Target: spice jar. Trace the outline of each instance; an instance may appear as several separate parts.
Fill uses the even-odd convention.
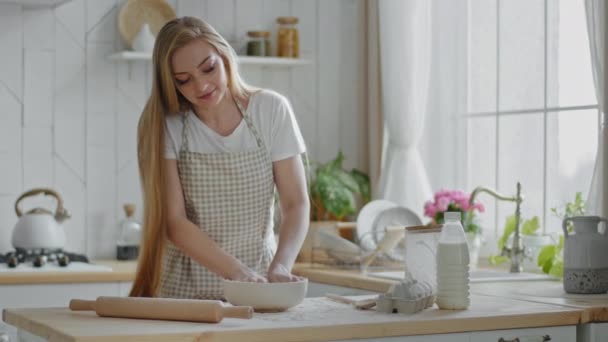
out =
[[[117,242],[117,254],[116,258],[119,260],[134,260],[138,258],[141,235],[141,224],[134,218],[135,206],[134,204],[126,204],[123,206],[126,217],[121,221],[119,226],[120,230],[119,234],[119,238]]]
[[[297,17],[278,17],[277,20],[278,24],[279,24],[277,36],[277,56],[282,57],[286,57],[295,58],[299,57],[299,43],[298,30],[295,25],[299,22]]]
[[[268,31],[248,31],[247,34],[250,39],[247,45],[247,56],[271,56],[270,35],[271,33]]]

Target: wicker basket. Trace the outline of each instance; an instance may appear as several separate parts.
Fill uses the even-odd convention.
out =
[[[164,0],[128,0],[123,6],[120,11],[118,19],[118,26],[121,36],[128,46],[132,48],[133,40],[140,30],[143,24],[146,23],[150,26],[152,33],[156,36],[162,27],[169,21],[177,17],[173,8]]]

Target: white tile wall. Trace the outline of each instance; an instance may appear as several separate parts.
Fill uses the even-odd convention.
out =
[[[10,236],[16,220],[13,208],[14,202],[21,193],[35,186],[48,186],[58,190],[73,217],[63,224],[68,237],[67,250],[87,253],[90,257],[113,257],[117,223],[123,215],[122,204],[133,201],[141,210],[140,188],[136,159],[136,125],[151,84],[151,67],[149,62],[112,63],[105,57],[125,48],[117,29],[117,17],[124,0],[72,0],[55,8],[33,8],[0,3],[0,254],[10,249]],[[207,20],[240,52],[244,51],[247,30],[276,30],[276,16],[294,15],[299,17],[301,55],[314,61],[312,65],[292,69],[248,66],[242,68],[243,77],[253,85],[272,88],[286,95],[291,101],[308,146],[311,158],[322,162],[334,157],[339,149],[345,150],[347,167],[366,168],[363,133],[363,73],[364,39],[363,14],[364,0],[311,1],[306,0],[168,0],[179,15],[195,15]],[[22,203],[23,208],[44,204],[52,209],[54,201],[33,199]]]

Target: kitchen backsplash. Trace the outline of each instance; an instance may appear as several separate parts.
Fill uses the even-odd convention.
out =
[[[83,253],[94,258],[114,258],[117,223],[123,215],[122,206],[126,201],[137,204],[137,216],[141,215],[141,200],[136,159],[136,125],[151,83],[150,62],[110,62],[106,56],[125,48],[117,29],[117,17],[123,0],[73,0],[54,8],[36,8],[0,3],[0,254],[12,249],[10,238],[15,221],[14,202],[21,193],[34,187],[52,187],[59,192],[73,217],[63,224],[68,238],[66,250]],[[242,68],[246,80],[255,85],[271,88],[283,93],[291,100],[312,159],[324,161],[334,157],[340,149],[346,153],[346,165],[366,169],[364,83],[364,0],[311,1],[307,0],[174,0],[169,2],[179,15],[195,15],[207,20],[240,51],[246,43],[246,31],[260,29],[275,30],[275,18],[282,15],[299,16],[301,56],[312,61],[310,65],[291,68],[249,66]],[[26,209],[34,203],[26,200],[22,205]]]

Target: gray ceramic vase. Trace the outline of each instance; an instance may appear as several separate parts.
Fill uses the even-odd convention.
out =
[[[606,218],[602,218],[598,216],[578,216],[576,217],[566,218],[563,222],[563,228],[565,236],[564,257],[564,274],[563,281],[564,289],[567,293],[582,294],[600,294],[608,292],[608,236],[605,229],[600,229],[600,222],[607,222]],[[574,225],[574,233],[568,233],[567,228],[567,224],[570,220]]]

